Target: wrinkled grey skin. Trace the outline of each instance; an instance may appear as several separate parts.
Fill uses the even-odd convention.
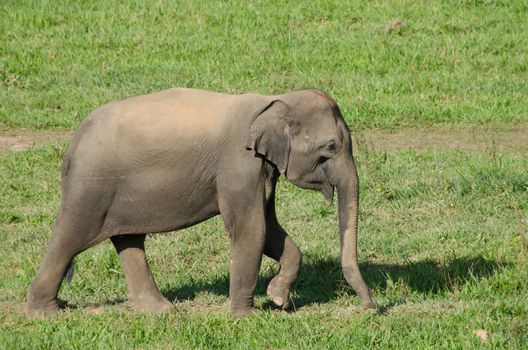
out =
[[[241,315],[251,313],[262,253],[280,262],[280,270],[270,283],[267,292],[274,303],[283,308],[288,306],[290,287],[297,277],[301,259],[299,249],[277,221],[274,203],[276,181],[282,172],[291,183],[303,188],[320,190],[331,203],[335,185],[338,194],[343,274],[362,300],[364,308],[373,308],[373,302],[360,273],[357,258],[358,181],[349,131],[335,102],[320,90],[303,90],[276,96],[264,96],[256,94],[229,95],[199,90],[177,88],[111,103],[96,110],[85,119],[76,133],[64,158],[62,169],[62,199],[49,247],[29,290],[27,311],[31,315],[47,315],[59,310],[57,295],[64,274],[74,256],[106,239],[110,238],[120,256],[128,286],[130,300],[136,309],[148,312],[164,312],[173,305],[160,294],[146,261],[144,246],[145,234],[177,230],[194,225],[220,213],[230,236],[230,307],[233,314]]]

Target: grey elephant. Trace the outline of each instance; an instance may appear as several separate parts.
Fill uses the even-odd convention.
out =
[[[314,89],[296,91],[276,96],[254,94],[231,95],[192,89],[176,88],[110,103],[97,109],[85,119],[74,136],[64,158],[61,170],[61,203],[49,246],[38,271],[29,288],[27,311],[29,315],[47,315],[59,310],[57,295],[64,275],[73,258],[81,252],[109,238],[119,254],[128,286],[130,301],[136,309],[147,312],[164,312],[173,306],[159,291],[147,264],[144,248],[145,234],[172,231],[188,227],[220,214],[229,233],[230,245],[230,310],[235,316],[253,312],[253,297],[263,254],[279,262],[280,270],[268,286],[267,293],[277,306],[287,309],[290,289],[298,274],[301,258],[300,250],[277,221],[274,203],[276,182],[281,173],[297,187],[320,190],[331,204],[335,185],[338,195],[342,269],[346,279],[361,298],[364,308],[374,308],[369,291],[360,273],[357,254],[358,194],[358,176],[353,158],[351,136],[336,102],[324,92]]]

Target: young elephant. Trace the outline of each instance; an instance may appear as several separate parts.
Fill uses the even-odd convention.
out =
[[[29,290],[27,312],[33,315],[45,315],[58,311],[57,295],[63,276],[74,256],[110,237],[119,255],[127,282],[131,301],[136,309],[151,312],[164,312],[173,305],[160,294],[146,261],[144,246],[145,234],[177,230],[194,225],[220,213],[230,236],[230,307],[233,314],[246,314],[252,312],[253,296],[263,253],[279,262],[281,269],[268,286],[267,293],[278,306],[286,308],[291,285],[297,277],[301,259],[299,249],[277,221],[274,203],[275,184],[281,173],[291,182],[299,187],[320,190],[331,204],[335,185],[338,193],[342,269],[347,280],[361,298],[365,308],[373,308],[372,299],[359,271],[357,252],[358,180],[352,153],[351,136],[337,105],[329,96],[318,90],[297,91],[277,96],[264,96],[256,94],[230,95],[198,90],[177,88],[106,104],[85,119],[76,133],[64,158],[61,171],[62,200],[49,247]]]

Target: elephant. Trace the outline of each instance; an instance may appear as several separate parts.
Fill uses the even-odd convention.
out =
[[[337,192],[342,271],[345,278],[361,299],[364,309],[374,308],[372,298],[360,272],[357,253],[358,209],[359,198],[358,179],[349,129],[335,100],[320,89],[305,89],[272,96],[250,93],[237,95],[183,88],[175,88],[112,102],[96,109],[85,118],[73,136],[61,165],[61,202],[53,228],[49,245],[36,275],[30,284],[26,310],[29,315],[43,316],[59,311],[58,291],[72,261],[77,254],[107,239],[111,240],[119,256],[127,284],[130,303],[137,311],[159,313],[173,309],[173,304],[159,292],[147,263],[144,246],[145,235],[173,231],[192,226],[220,214],[228,233],[230,243],[229,288],[230,310],[233,315],[246,315],[254,312],[253,299],[263,254],[277,261],[281,267],[267,287],[267,294],[278,308],[288,309],[290,290],[298,275],[301,262],[301,251],[278,222],[275,207],[275,187],[280,174],[299,188],[321,191],[331,205],[335,188]]]

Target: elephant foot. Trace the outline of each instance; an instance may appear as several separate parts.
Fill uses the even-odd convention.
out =
[[[235,309],[231,308],[231,314],[235,317],[239,318],[246,317],[253,315],[257,313],[257,311],[255,308],[251,307],[246,307],[248,308],[237,308]]]
[[[374,304],[372,303],[374,302],[366,302],[362,304],[362,307],[364,311],[372,310],[376,310],[376,308]]]
[[[284,310],[288,309],[289,305],[289,289],[289,285],[284,282],[282,277],[276,275],[269,284],[267,290],[267,294],[272,300],[274,304]]]
[[[161,299],[141,299],[131,300],[131,305],[133,310],[137,312],[145,313],[160,314],[169,312],[175,307],[171,302],[164,298]]]
[[[66,301],[56,299],[50,300],[52,301],[41,302],[33,300],[32,301],[30,297],[30,300],[27,305],[26,309],[26,313],[29,317],[36,318],[41,318],[55,314],[66,307],[67,304]]]

